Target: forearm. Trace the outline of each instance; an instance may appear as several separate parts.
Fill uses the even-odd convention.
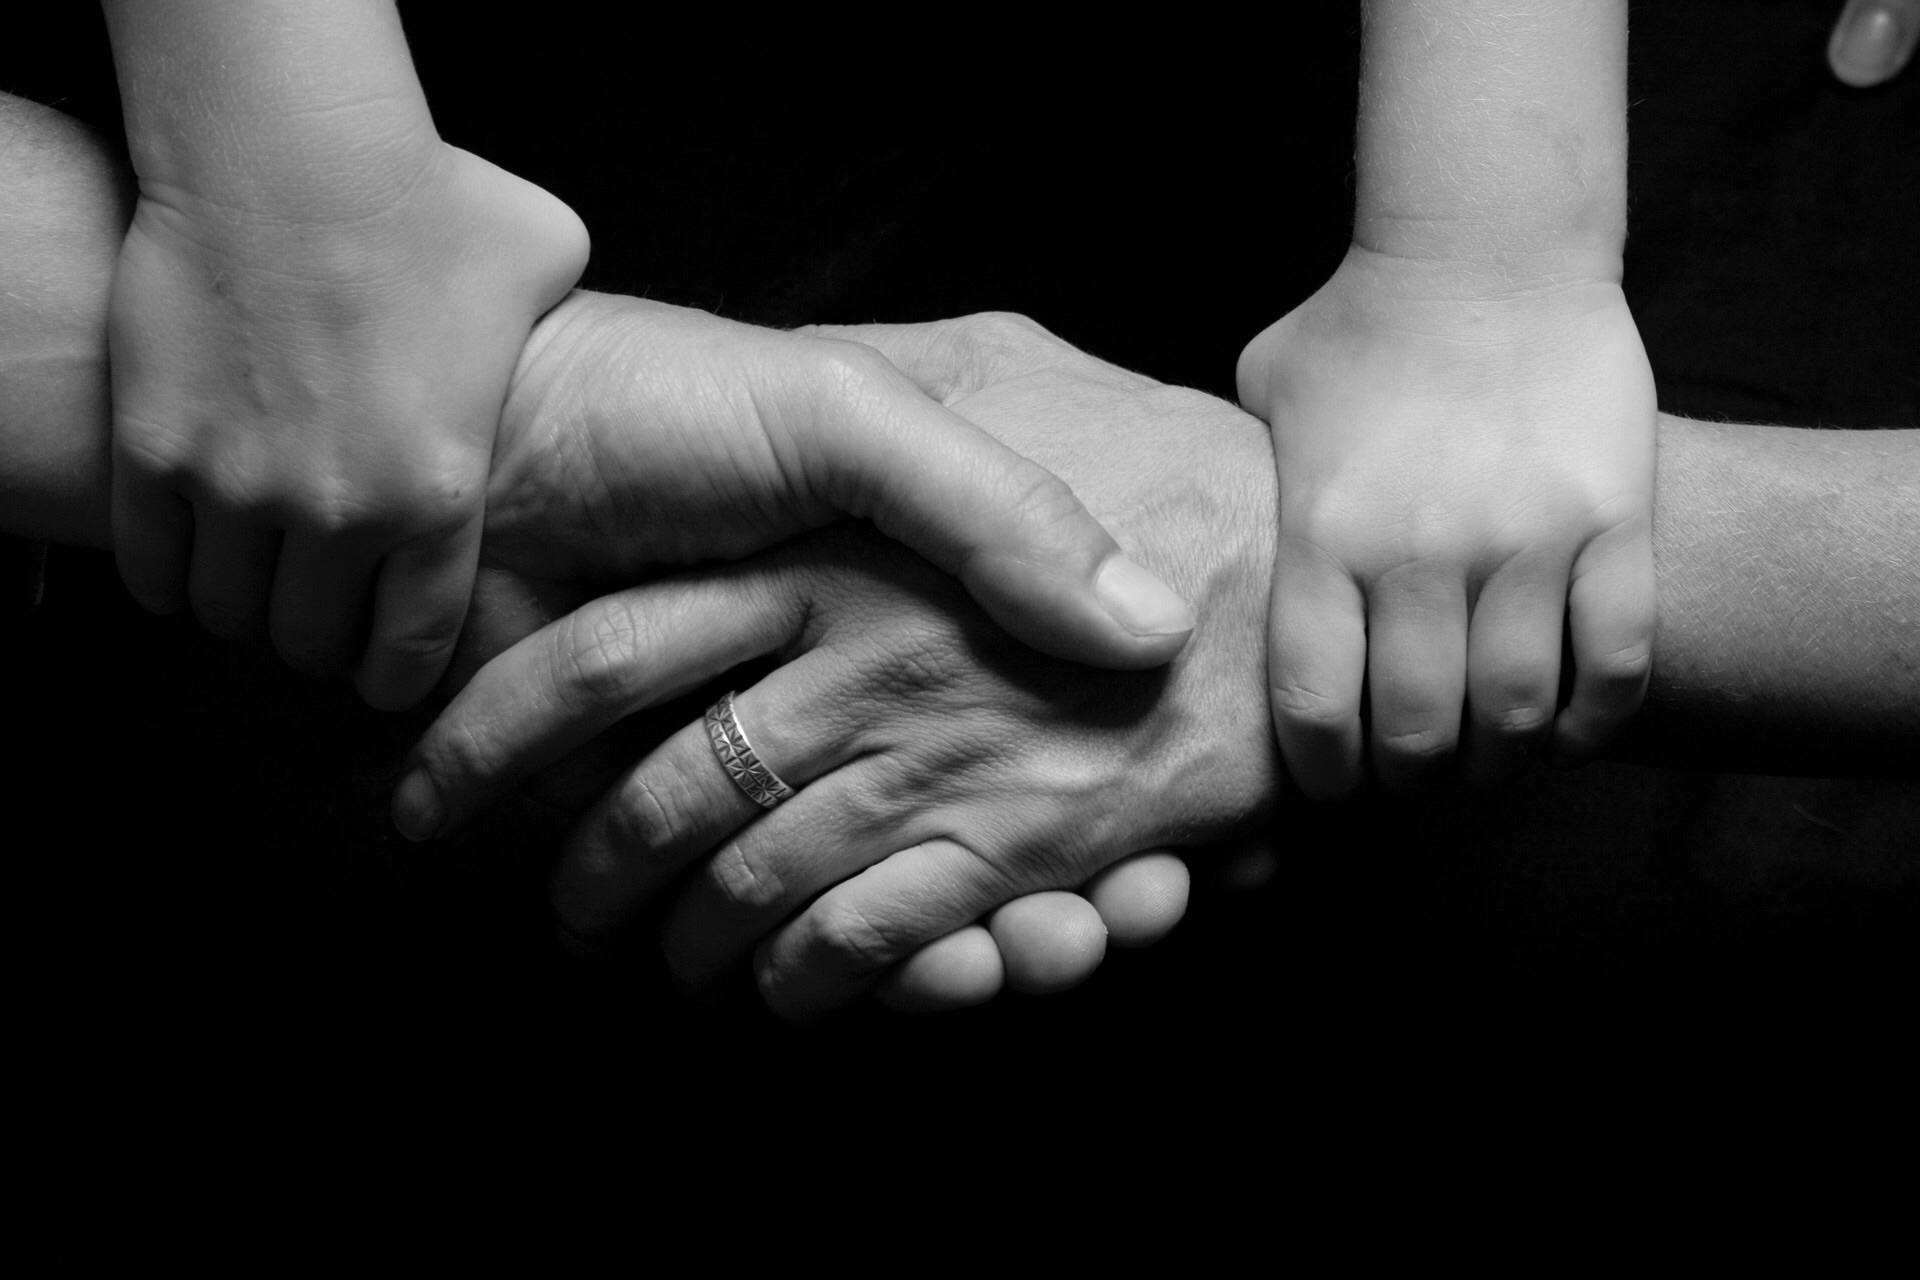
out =
[[[423,147],[437,137],[391,0],[176,0],[104,0],[132,161],[143,183],[157,182],[242,203],[277,194],[291,181],[313,198],[348,200],[360,192],[409,177]]]
[[[1920,431],[1830,431],[1694,422],[1663,416],[1660,425],[1655,548],[1659,577],[1659,619],[1652,684],[1645,709],[1618,748],[1629,757],[1725,770],[1912,773],[1920,770],[1920,459]]]
[[[1398,257],[1491,265],[1519,274],[1576,274],[1618,279],[1625,232],[1626,158],[1626,0],[1367,0],[1357,144],[1356,246]]]
[[[1661,418],[1655,540],[1660,576],[1660,624],[1648,707],[1622,749],[1685,763],[1734,761],[1758,768],[1912,769],[1920,733],[1920,577],[1911,554],[1920,543],[1920,431],[1842,432],[1709,424]],[[105,317],[113,260],[125,222],[127,185],[98,142],[55,111],[0,96],[0,293],[9,303],[0,310],[0,533],[106,546],[108,472]],[[1271,471],[1249,465],[1246,473],[1270,484]]]

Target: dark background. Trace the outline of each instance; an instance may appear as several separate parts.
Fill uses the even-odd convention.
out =
[[[1081,991],[928,1020],[861,1010],[803,1031],[777,1025],[747,998],[698,1007],[671,990],[649,958],[588,967],[553,944],[542,885],[553,821],[531,803],[508,804],[478,832],[421,849],[388,830],[385,789],[419,719],[375,717],[343,691],[282,672],[268,653],[225,647],[130,606],[101,555],[55,551],[39,608],[14,607],[5,627],[16,1043],[34,1111],[62,1136],[59,1168],[150,1124],[227,1138],[301,1117],[454,1112],[484,1126],[642,1122],[656,1138],[697,1140],[722,1118],[791,1138],[903,1085],[911,1123],[951,1141],[950,1108],[1015,1100],[1145,1127],[1232,1134],[1249,1111],[1298,1125],[1294,1139],[1524,1097],[1593,1100],[1633,1086],[1684,1098],[1783,1075],[1790,1061],[1872,1065],[1910,1009],[1920,921],[1919,797],[1909,782],[1766,778],[1603,765],[1502,791],[1287,814],[1273,832],[1282,871],[1256,892],[1197,891],[1190,918],[1160,947],[1117,956]],[[1357,20],[1340,4],[1291,6],[1284,41],[1205,21],[1044,36],[1016,13],[619,21],[563,5],[488,27],[466,6],[406,6],[414,52],[444,136],[554,190],[584,216],[595,238],[587,282],[768,323],[927,319],[979,309],[1022,310],[1105,359],[1227,395],[1239,346],[1323,280],[1345,248]],[[1880,91],[1841,88],[1822,59],[1837,0],[1636,5],[1628,289],[1670,411],[1705,417],[1862,427],[1916,425],[1920,391],[1920,72]],[[112,76],[90,6],[52,6],[67,29],[5,71],[4,86],[112,126]]]

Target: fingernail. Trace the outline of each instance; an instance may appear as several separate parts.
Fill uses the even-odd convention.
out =
[[[1835,70],[1846,83],[1862,87],[1876,84],[1898,71],[1904,33],[1899,15],[1885,8],[1876,6],[1855,13],[1837,32],[1830,55]]]
[[[1124,555],[1117,554],[1108,558],[1096,575],[1094,586],[1096,596],[1114,619],[1129,631],[1139,635],[1162,635],[1189,632],[1195,627],[1195,616],[1191,606],[1156,575]]]
[[[395,825],[402,835],[411,841],[424,841],[436,835],[444,822],[445,811],[437,789],[425,770],[417,769],[405,776],[395,789],[392,812]]]

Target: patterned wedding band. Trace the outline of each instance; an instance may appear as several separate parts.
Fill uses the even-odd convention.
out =
[[[763,807],[770,809],[794,795],[794,790],[759,760],[734,712],[735,693],[729,692],[708,709],[705,715],[706,729],[717,758],[732,781],[750,798]]]

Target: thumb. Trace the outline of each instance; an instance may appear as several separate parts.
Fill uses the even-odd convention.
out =
[[[833,495],[833,505],[849,514],[869,518],[885,533],[959,578],[970,594],[1007,632],[1045,654],[1107,668],[1142,669],[1162,665],[1181,650],[1196,623],[1192,608],[1157,575],[1128,556],[1063,481],[923,394],[903,373],[868,349],[849,346],[849,352],[866,351],[859,394],[824,402],[802,438],[818,448],[819,491]]]
[[[1899,74],[1909,61],[1920,38],[1920,0],[1849,0],[1836,24],[1828,49],[1828,61],[1836,77],[1852,87],[1870,87],[1883,83]]]

